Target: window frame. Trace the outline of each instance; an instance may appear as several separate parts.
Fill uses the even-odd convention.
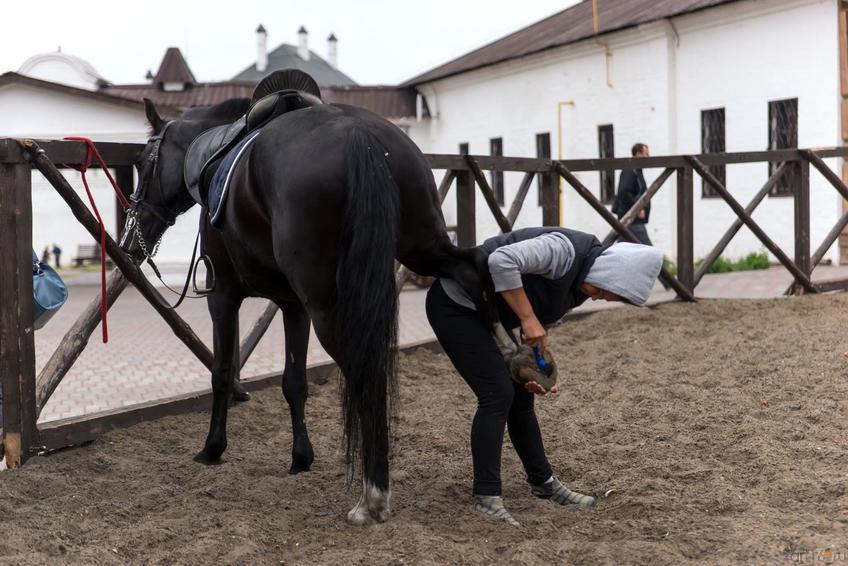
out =
[[[786,149],[796,149],[798,145],[799,123],[799,98],[790,98],[768,101],[768,147],[770,151]],[[800,183],[801,175],[801,163],[796,161],[787,163],[785,171],[769,193],[769,197],[794,197],[795,189]],[[782,162],[769,162],[768,175],[772,176]],[[781,118],[781,112],[784,119],[790,119],[781,129],[779,122]]]
[[[715,108],[701,110],[701,154],[726,153],[726,112],[725,107]],[[726,187],[726,164],[707,166],[708,171],[712,174]],[[720,198],[719,194],[712,185],[702,178],[702,198]]]

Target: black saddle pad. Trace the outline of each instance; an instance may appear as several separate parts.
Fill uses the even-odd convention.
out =
[[[230,149],[216,167],[209,188],[207,199],[207,209],[212,224],[217,227],[221,226],[229,186],[232,180],[233,173],[240,160],[248,148],[261,133],[261,128],[251,133]]]

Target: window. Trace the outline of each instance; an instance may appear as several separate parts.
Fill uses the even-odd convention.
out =
[[[469,153],[469,143],[467,142],[463,142],[459,144],[459,154],[462,155],[468,155]]]
[[[769,150],[793,149],[798,147],[798,98],[769,102]],[[794,194],[794,189],[800,183],[801,167],[799,162],[791,162],[780,179],[771,191],[771,196],[785,196]],[[771,176],[781,163],[769,163],[769,175]]]
[[[603,125],[598,127],[599,153],[599,157],[602,159],[614,157],[613,125]],[[600,193],[601,201],[605,204],[611,204],[615,196],[615,187],[614,182],[615,178],[614,171],[610,170],[602,170],[600,173]]]
[[[497,203],[502,206],[505,204],[504,185],[504,175],[503,171],[491,170],[491,187],[496,197]],[[495,156],[503,156],[503,142],[502,138],[492,138],[490,141],[490,155]]]
[[[719,153],[725,152],[725,111],[723,107],[718,109],[704,110],[701,113],[701,150],[702,154]],[[726,187],[726,165],[712,165],[706,168]],[[702,179],[702,198],[717,197],[718,193],[710,183]]]
[[[542,159],[549,159],[551,155],[550,133],[541,133],[536,135],[536,157]],[[543,175],[544,174],[540,173],[537,176],[537,205],[542,206],[542,197]]]

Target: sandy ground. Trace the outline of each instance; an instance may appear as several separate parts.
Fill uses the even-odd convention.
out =
[[[530,496],[514,451],[505,447],[504,500],[523,527],[511,528],[471,512],[468,433],[475,404],[446,358],[423,350],[401,359],[401,415],[395,427],[393,518],[386,524],[361,528],[349,527],[343,517],[358,497],[358,489],[345,491],[336,383],[313,386],[307,413],[317,457],[312,472],[288,477],[290,437],[288,410],[278,390],[265,390],[231,412],[230,445],[224,465],[205,467],[191,461],[204,436],[208,418],[201,413],[169,418],[109,434],[91,445],[33,459],[22,469],[0,473],[0,561],[7,563],[169,564],[514,563],[786,563],[827,559],[848,561],[848,294],[763,301],[716,301],[601,312],[558,328],[552,342],[563,371],[560,395],[537,403],[549,455],[561,479],[573,488],[604,495],[595,509],[564,508]]]

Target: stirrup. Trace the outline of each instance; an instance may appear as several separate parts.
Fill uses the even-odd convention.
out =
[[[204,254],[198,258],[192,267],[193,274],[192,277],[193,292],[197,295],[204,296],[210,294],[215,291],[216,281],[217,281],[213,263],[207,254]],[[209,288],[199,289],[196,281],[197,273],[197,267],[202,261],[208,273],[211,273],[212,279],[212,284]]]

